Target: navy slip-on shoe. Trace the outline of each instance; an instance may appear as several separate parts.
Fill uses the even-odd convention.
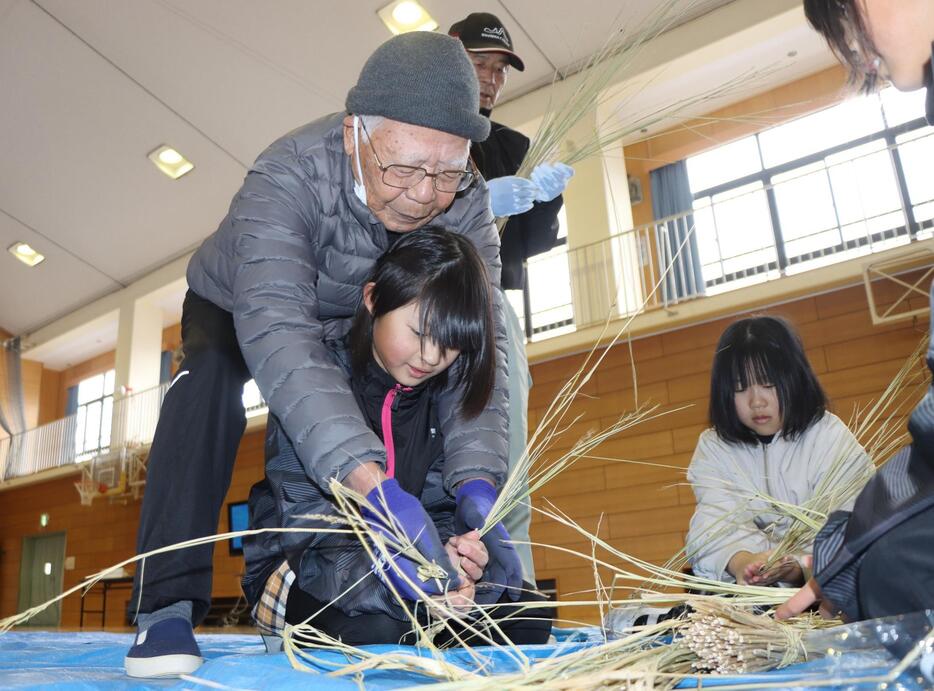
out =
[[[158,622],[145,631],[138,633],[134,644],[129,651],[125,659],[125,667],[128,677],[143,678],[176,677],[193,672],[204,662],[194,636],[191,624],[188,620],[177,617]]]

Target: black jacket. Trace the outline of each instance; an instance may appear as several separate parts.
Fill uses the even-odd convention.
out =
[[[554,248],[559,228],[557,216],[564,202],[561,195],[549,202],[536,202],[528,212],[510,217],[503,230],[501,239],[502,289],[522,289],[524,282],[524,260]],[[516,174],[529,149],[530,140],[520,133],[501,124],[491,121],[491,131],[487,140],[472,144],[471,155],[478,169],[485,179],[489,180]]]
[[[402,387],[372,361],[366,372],[350,377],[354,396],[368,425],[386,445],[394,476],[404,490],[418,497],[435,524],[443,542],[454,534],[454,498],[445,490],[443,480],[445,458],[437,407],[438,393],[428,384],[413,388]],[[285,533],[270,532],[244,538],[245,572],[242,581],[243,590],[252,606],[258,601],[270,573],[286,558],[296,575],[296,586],[324,603],[337,598],[357,580],[365,577],[364,582],[343,596],[335,605],[346,615],[381,612],[401,619],[403,613],[386,587],[374,576],[367,576],[373,565],[353,535],[307,532]],[[292,445],[278,420],[271,415],[267,424],[265,479],[253,486],[249,500],[251,529],[283,527],[310,529],[327,527],[327,522],[311,517],[339,514],[329,493],[306,475]],[[334,360],[350,376],[349,356],[343,343],[331,343]],[[387,439],[382,425],[384,417],[391,422],[392,444]]]
[[[850,620],[899,614],[895,611],[865,613],[860,608],[860,591],[885,588],[885,584],[861,582],[862,562],[874,546],[916,517],[926,522],[934,519],[931,511],[934,506],[934,382],[909,417],[908,428],[913,441],[884,464],[858,495],[852,512],[839,511],[832,513],[815,539],[814,548],[814,573],[824,595],[843,611]],[[918,610],[934,606],[934,560],[926,556],[925,573],[914,573],[911,577],[926,583],[916,604]],[[890,577],[904,571],[903,560],[894,554],[889,554],[891,561]],[[934,330],[926,357],[928,368],[934,375]],[[915,545],[918,555],[930,555],[930,545]],[[934,285],[931,286],[932,314],[934,318]]]

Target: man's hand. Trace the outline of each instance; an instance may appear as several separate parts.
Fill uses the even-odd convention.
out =
[[[812,578],[796,593],[776,609],[775,618],[779,620],[784,620],[799,615],[821,599],[821,593],[820,588],[816,580]],[[821,613],[825,615],[829,614],[829,609],[826,614],[822,606]]]
[[[767,561],[770,553],[766,552],[753,553],[743,550],[734,554],[729,561],[727,567],[727,571],[735,578],[737,583],[741,585],[747,585],[747,574],[754,565],[756,569]]]
[[[491,208],[495,217],[506,217],[522,213],[531,209],[536,198],[541,193],[537,186],[530,180],[513,175],[487,180],[487,186],[490,194]]]
[[[557,162],[555,163],[543,163],[536,166],[530,174],[530,178],[538,188],[539,191],[535,200],[544,202],[551,201],[563,192],[574,173],[574,169],[563,163]]]
[[[475,583],[480,577],[471,577],[470,571],[464,570],[465,565],[469,566],[470,570],[476,572],[477,567],[472,558],[464,557],[461,553],[461,549],[477,557],[476,544],[480,546],[484,561],[486,552],[479,540],[463,540],[458,536],[454,536],[445,544],[445,549],[450,560],[458,570],[458,574],[462,585],[458,588],[434,597],[436,601],[440,602],[457,611],[468,611],[474,607],[476,591]],[[482,575],[482,566],[478,573]]]

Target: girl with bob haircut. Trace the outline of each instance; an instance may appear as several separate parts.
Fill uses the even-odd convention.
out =
[[[827,399],[807,359],[801,342],[788,323],[776,317],[760,316],[736,321],[725,330],[717,345],[712,368],[709,413],[711,428],[701,434],[687,474],[698,503],[689,528],[686,551],[696,575],[716,580],[763,585],[800,585],[807,579],[800,560],[805,554],[789,556],[764,573],[760,569],[791,525],[790,519],[776,512],[767,499],[798,506],[809,500],[822,480],[832,489],[854,478],[868,479],[873,468],[869,458],[845,424],[827,409]]]
[[[404,600],[417,601],[427,597],[446,597],[452,606],[469,611],[475,604],[496,605],[487,611],[512,643],[544,643],[550,634],[551,620],[548,610],[535,607],[535,587],[523,582],[520,561],[501,522],[482,537],[478,534],[496,498],[496,472],[468,454],[448,455],[442,431],[445,416],[475,417],[485,408],[495,382],[495,356],[492,286],[481,257],[467,238],[444,230],[427,228],[405,234],[375,263],[347,337],[330,344],[336,365],[343,370],[358,406],[374,435],[374,458],[382,456],[386,464],[361,462],[378,479],[360,509],[373,531],[387,535],[401,530],[424,557],[445,569],[448,578],[422,579],[414,562],[400,553],[375,565],[355,535],[307,532],[267,533],[244,539],[246,570],[242,583],[258,627],[266,634],[268,647],[287,625],[308,621],[320,630],[351,645],[403,642],[413,626],[393,591]],[[319,517],[340,515],[332,496],[307,475],[277,420],[271,418],[267,428],[265,480],[253,486],[250,499],[251,528],[319,528],[329,525]],[[462,392],[453,411],[439,405],[440,393],[452,388]],[[443,633],[435,642],[440,645],[450,642]],[[492,640],[505,642],[497,632]]]

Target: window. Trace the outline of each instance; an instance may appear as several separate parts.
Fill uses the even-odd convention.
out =
[[[930,236],[930,230],[934,217],[934,177],[931,173],[931,167],[934,160],[934,132],[930,127],[906,133],[896,137],[900,161],[905,174],[907,190],[916,222],[928,229],[924,237]]]
[[[244,386],[242,396],[242,402],[245,409],[245,416],[249,418],[257,416],[267,412],[267,405],[262,396],[254,380],[250,379]]]
[[[694,197],[694,216],[704,278],[709,294],[859,256],[934,234],[934,181],[929,172],[934,155],[934,130],[924,124],[921,95],[899,93],[890,87],[877,94],[857,98],[774,127],[687,159],[688,174]]]
[[[75,436],[76,461],[86,460],[98,454],[109,450],[112,424],[115,371],[111,370],[80,381],[77,388],[77,402]]]
[[[752,136],[729,143],[693,157],[687,160],[688,173],[691,183],[692,189],[699,190],[716,187],[730,180],[743,177],[761,170],[762,164],[756,139]]]
[[[527,265],[527,281],[524,291],[506,291],[506,295],[515,310],[527,336],[533,339],[537,335],[547,331],[548,337],[573,330],[573,309],[571,287],[571,278],[568,259],[566,210],[562,207],[558,214],[559,228],[556,245],[548,252],[532,258]]]

